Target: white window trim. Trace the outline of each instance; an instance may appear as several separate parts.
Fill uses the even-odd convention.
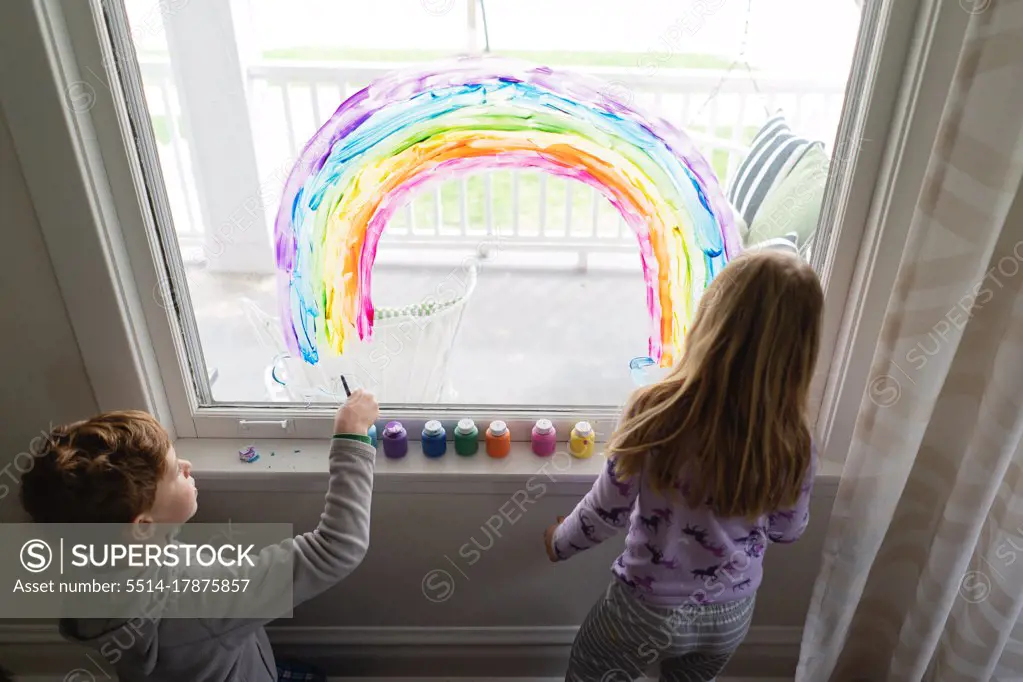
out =
[[[871,367],[882,325],[907,239],[908,229],[921,191],[943,108],[933,103],[944,103],[952,82],[970,15],[959,3],[924,0],[920,2],[892,3],[888,35],[912,36],[901,49],[884,50],[877,70],[901,73],[900,85],[877,105],[890,111],[888,124],[875,115],[862,132],[865,140],[877,141],[861,163],[879,163],[877,181],[868,191],[851,197],[846,210],[859,212],[862,230],[857,242],[840,243],[833,253],[843,248],[855,248],[858,256],[840,268],[839,262],[832,271],[829,286],[840,276],[848,281],[844,299],[827,291],[826,304],[844,309],[840,327],[831,331],[826,326],[824,347],[832,349],[832,359],[817,425],[825,459],[843,464],[851,443],[860,407],[871,380]]]
[[[119,87],[98,67],[112,62],[99,0],[36,0],[34,4],[5,2],[0,27],[3,60],[19,68],[6,70],[2,101],[88,374],[101,409],[137,408],[151,410],[180,438],[317,438],[329,431],[330,409],[254,408],[250,411],[209,408],[199,409],[182,363],[182,338],[152,294],[161,285],[149,236],[152,213],[141,209],[138,197],[147,195],[138,181],[138,157],[125,143],[125,106]],[[876,47],[881,57],[855,171],[838,191],[846,194],[845,215],[838,217],[837,193],[824,208],[822,220],[844,220],[832,253],[844,254],[823,264],[827,285],[825,336],[814,395],[821,398],[817,434],[827,458],[841,459],[848,447],[874,348],[941,111],[915,105],[947,90],[956,59],[942,45],[959,47],[968,17],[957,4],[928,0],[878,0],[864,18],[861,34],[872,35],[880,29],[870,21],[887,16],[887,25]],[[563,433],[580,414],[567,408],[538,415],[520,406],[490,406],[471,409],[478,422],[505,417],[516,439],[524,439],[535,416],[551,416]],[[617,409],[603,408],[587,415],[604,436],[613,428]],[[430,414],[425,409],[401,409],[400,415],[413,435]],[[85,95],[93,100],[88,108],[76,106]],[[263,422],[241,428],[239,420]],[[847,113],[841,126],[851,125]],[[853,88],[864,82],[853,77]]]
[[[558,495],[583,495],[592,487],[594,479],[607,465],[602,453],[587,459],[576,459],[563,450],[543,459],[530,452],[529,443],[515,442],[507,458],[492,459],[481,452],[468,458],[449,453],[439,459],[428,459],[411,448],[407,457],[392,460],[378,455],[375,468],[374,491],[387,493],[484,494],[512,496],[525,489],[543,496],[549,487],[557,490]],[[329,442],[322,438],[313,440],[281,439],[260,440],[258,444],[259,459],[250,464],[224,454],[247,446],[248,442],[241,439],[216,439],[195,438],[179,440],[176,444],[177,456],[189,460],[197,477],[201,497],[204,492],[322,492],[327,483]],[[817,474],[813,492],[814,497],[833,498],[840,480],[841,467],[837,463],[823,462]]]

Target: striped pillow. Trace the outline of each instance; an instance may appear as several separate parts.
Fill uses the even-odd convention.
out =
[[[779,112],[769,119],[753,139],[750,151],[736,172],[728,192],[728,197],[747,225],[752,225],[756,213],[770,189],[784,178],[810,146],[818,145],[823,149],[823,143],[810,141],[793,134],[783,114]]]

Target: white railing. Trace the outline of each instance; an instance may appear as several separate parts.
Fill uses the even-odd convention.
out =
[[[190,152],[184,133],[184,113],[174,81],[170,63],[166,61],[144,60],[140,64],[147,105],[153,126],[169,201],[174,219],[176,233],[183,246],[200,246],[204,233]]]
[[[589,252],[631,248],[632,235],[610,204],[591,188],[536,172],[496,171],[477,177],[452,180],[423,189],[393,220],[385,237],[388,241],[446,248],[470,244],[492,234],[507,237],[523,248],[563,248],[578,252],[583,265]],[[720,71],[657,69],[652,74],[641,69],[597,67],[580,69],[611,84],[608,92],[685,130],[712,164],[725,186],[741,161],[752,135],[772,111],[782,107],[796,132],[832,146],[842,106],[845,83],[795,77],[757,76],[755,81],[744,73],[725,74]],[[294,155],[345,98],[380,75],[401,65],[393,63],[365,63],[269,61],[249,65],[246,70],[248,104],[259,165],[273,168]],[[169,63],[148,61],[141,65],[154,127],[159,127],[160,154],[178,233],[184,243],[201,236],[203,232],[188,152]]]

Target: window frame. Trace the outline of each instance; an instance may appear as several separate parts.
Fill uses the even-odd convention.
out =
[[[116,20],[117,8],[95,0],[36,0],[35,4],[12,3],[2,10],[15,20],[0,22],[0,37],[18,59],[19,73],[4,88],[4,107],[87,371],[101,409],[139,408],[151,411],[180,438],[319,438],[329,430],[334,407],[269,406],[199,407],[179,325],[151,296],[167,277],[153,217],[166,194],[149,192],[141,179],[143,161],[132,141],[152,137],[152,129],[133,131],[128,114],[130,103],[108,69],[114,63],[107,20]],[[819,265],[826,290],[824,333],[811,410],[826,459],[844,458],[867,381],[867,374],[940,113],[915,105],[950,82],[968,13],[933,0],[876,0],[865,4],[856,61],[875,54],[876,72],[851,74],[838,138],[858,125],[868,143],[856,150],[855,169],[843,179],[830,175],[821,223],[840,221],[829,235],[828,257]],[[526,440],[535,418],[552,418],[562,433],[577,419],[588,418],[604,439],[614,427],[620,408],[539,410],[528,406],[439,406],[435,408],[387,406],[381,419],[401,418],[414,438],[425,420],[441,414],[446,422],[468,415],[483,423],[498,417],[508,422],[515,440]],[[75,85],[92,83],[88,108],[74,105]],[[848,97],[858,86],[870,88],[866,97]],[[121,78],[138,78],[137,70],[128,65]],[[858,123],[852,104],[867,109]],[[68,230],[68,215],[77,216],[74,230]],[[159,164],[146,172],[160,179]]]

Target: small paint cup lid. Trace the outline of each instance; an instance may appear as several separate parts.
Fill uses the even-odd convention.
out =
[[[491,422],[489,429],[492,435],[499,436],[504,435],[507,431],[507,426],[505,422],[500,420],[495,421]]]
[[[442,433],[444,429],[440,421],[436,420],[430,420],[425,423],[424,427],[424,431],[429,434],[434,435]]]
[[[535,427],[538,433],[545,434],[552,432],[554,429],[553,425],[551,421],[547,419],[541,419],[536,422]]]
[[[385,435],[396,436],[400,435],[405,432],[405,430],[401,422],[397,421],[393,421],[386,424],[384,432]]]
[[[575,430],[579,436],[587,436],[593,433],[592,427],[590,423],[585,421],[581,421],[575,424]]]
[[[455,430],[459,433],[464,435],[472,433],[475,427],[474,421],[470,418],[460,419]]]

